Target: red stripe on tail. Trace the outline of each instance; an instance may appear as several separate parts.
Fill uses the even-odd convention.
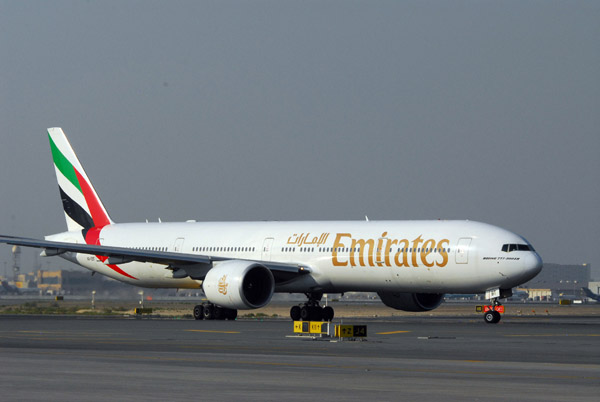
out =
[[[111,224],[110,220],[108,216],[101,205],[100,202],[89,184],[78,171],[74,168],[75,173],[79,183],[93,220],[96,227],[102,227]]]

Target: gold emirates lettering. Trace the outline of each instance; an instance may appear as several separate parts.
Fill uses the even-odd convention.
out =
[[[376,266],[385,266],[390,267],[394,265],[400,267],[416,267],[420,265],[427,267],[437,266],[442,268],[448,264],[448,253],[449,239],[442,239],[438,241],[434,239],[423,239],[421,234],[411,242],[407,239],[387,239],[387,232],[383,232],[379,239],[354,239],[350,233],[337,233],[334,242],[332,252],[332,262],[334,266]],[[397,245],[397,253],[390,253],[393,245]]]
[[[219,280],[218,283],[218,292],[224,295],[227,295],[227,290],[228,286],[227,279],[227,275],[223,275]]]

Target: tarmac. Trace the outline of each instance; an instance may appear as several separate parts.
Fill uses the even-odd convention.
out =
[[[507,316],[497,325],[486,324],[480,316],[438,315],[337,318],[333,324],[367,324],[368,338],[352,341],[333,338],[293,337],[293,323],[287,319],[239,319],[235,321],[201,321],[161,318],[0,315],[0,384],[3,400],[87,401],[230,400],[271,401],[341,400],[346,401],[387,400],[506,401],[596,401],[600,392],[600,316],[596,307],[584,315],[562,316]]]

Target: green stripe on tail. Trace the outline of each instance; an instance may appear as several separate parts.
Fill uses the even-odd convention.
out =
[[[51,137],[49,133],[48,134],[53,160],[55,165],[62,174],[81,192],[82,191],[73,166],[68,160],[61,152],[55,144]]]

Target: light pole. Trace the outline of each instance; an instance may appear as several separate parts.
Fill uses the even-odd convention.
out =
[[[139,291],[138,293],[140,296],[141,297],[139,302],[140,306],[143,310],[144,306],[143,308],[144,292],[144,291],[142,290],[143,291]]]
[[[92,310],[95,310],[95,296],[96,292],[94,289],[92,292],[92,298],[91,302],[92,306]]]

